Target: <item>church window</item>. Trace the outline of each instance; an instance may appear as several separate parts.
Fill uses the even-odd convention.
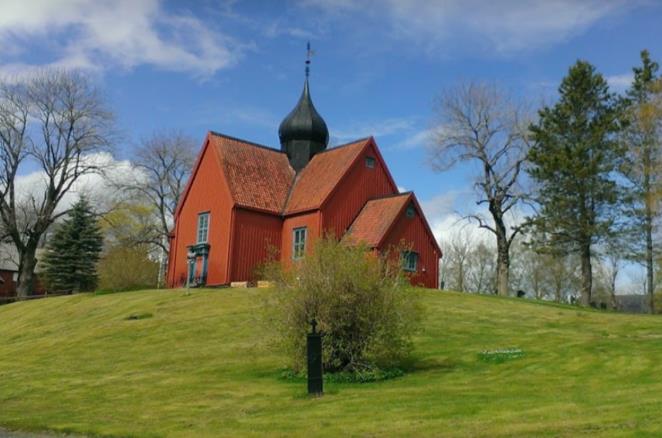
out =
[[[302,228],[297,228],[293,230],[293,248],[292,259],[299,259],[303,257],[305,253],[305,248],[307,229],[306,227],[300,227]]]
[[[375,158],[370,156],[367,156],[365,159],[365,164],[367,168],[371,168],[371,169],[375,167]]]
[[[417,268],[418,254],[412,251],[402,251],[401,256],[402,267],[405,271],[412,272],[416,272]]]
[[[406,216],[409,218],[411,218],[415,217],[415,208],[413,204],[410,204],[407,208],[406,212]]]
[[[209,219],[209,212],[208,212],[198,214],[197,242],[198,243],[207,243],[208,239]]]

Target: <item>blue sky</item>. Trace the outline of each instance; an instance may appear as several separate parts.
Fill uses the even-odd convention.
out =
[[[593,63],[618,91],[626,87],[641,50],[647,48],[658,61],[662,60],[662,1],[565,0],[491,1],[453,0],[305,0],[286,2],[267,1],[51,0],[2,0],[0,19],[0,75],[21,76],[43,66],[81,68],[99,80],[117,114],[124,140],[117,148],[118,159],[130,158],[134,142],[161,129],[179,129],[201,141],[208,129],[278,147],[277,125],[296,103],[302,87],[306,43],[309,39],[316,53],[312,62],[311,89],[313,100],[329,127],[334,144],[374,134],[398,185],[417,192],[437,230],[443,228],[455,210],[465,211],[473,204],[470,166],[437,175],[425,166],[424,134],[433,121],[432,103],[441,90],[459,82],[473,79],[494,81],[535,103],[554,99],[558,83],[573,62],[580,57]]]

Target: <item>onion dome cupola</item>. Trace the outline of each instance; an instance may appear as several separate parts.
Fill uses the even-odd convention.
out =
[[[310,96],[308,79],[309,73],[310,56],[312,52],[308,43],[308,56],[306,62],[306,74],[303,91],[297,104],[281,123],[279,129],[279,135],[282,151],[286,152],[291,165],[297,173],[304,168],[314,155],[326,149],[329,138],[329,133],[326,123],[314,107]]]

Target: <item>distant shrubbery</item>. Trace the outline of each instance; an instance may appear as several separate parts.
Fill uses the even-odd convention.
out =
[[[99,266],[99,289],[106,291],[122,291],[155,287],[159,268],[158,263],[149,258],[149,248],[145,245],[135,245],[131,246],[119,244],[108,249],[101,260]]]
[[[269,322],[289,353],[294,371],[304,371],[306,361],[306,335],[310,330],[310,322],[314,318],[323,334],[323,363],[325,372],[338,372],[359,374],[372,373],[382,370],[391,370],[401,365],[411,352],[412,345],[411,338],[419,323],[420,313],[415,294],[411,292],[398,264],[375,256],[365,247],[344,245],[331,238],[318,240],[312,253],[288,269],[281,269],[279,264],[269,265],[264,274],[275,283],[276,293],[271,296],[267,313]]]

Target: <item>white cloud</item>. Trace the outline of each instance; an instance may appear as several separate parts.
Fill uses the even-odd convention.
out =
[[[401,141],[396,144],[395,147],[401,149],[411,149],[426,146],[430,141],[433,133],[433,129],[424,129],[413,134]]]
[[[166,70],[192,73],[198,77],[208,77],[218,71],[235,63],[241,49],[240,45],[215,29],[213,25],[188,14],[175,14],[165,11],[159,0],[4,0],[0,17],[0,44],[2,67],[0,71],[6,75],[28,74],[40,65],[12,62],[15,56],[34,49],[38,44],[53,54],[54,58],[41,65],[100,70],[110,65],[128,69],[143,65],[149,65]]]
[[[380,14],[387,19],[396,36],[414,41],[429,50],[447,48],[450,38],[474,39],[491,50],[503,53],[542,47],[563,41],[581,33],[600,20],[616,14],[641,3],[640,1],[613,0],[505,0],[488,2],[481,0],[371,0],[358,1],[335,0],[305,0],[302,5],[320,8],[334,16],[343,15],[356,15],[359,11],[368,14]]]
[[[614,91],[620,92],[624,91],[630,87],[632,83],[634,77],[632,72],[622,74],[607,76],[605,78],[608,83],[610,88]]]
[[[85,195],[97,209],[104,210],[115,202],[117,198],[125,195],[115,188],[118,183],[132,181],[140,177],[140,171],[134,167],[129,160],[115,160],[111,154],[104,152],[89,155],[84,159],[88,163],[93,164],[102,169],[103,173],[93,173],[82,175],[65,195],[58,206],[56,212],[65,211],[75,203],[81,195]],[[17,203],[30,202],[31,199],[38,203],[42,200],[46,186],[46,180],[44,172],[40,170],[17,176],[16,182]]]
[[[443,243],[451,241],[456,236],[472,240],[476,244],[481,242],[489,246],[495,245],[495,235],[487,229],[479,227],[478,222],[474,219],[468,219],[469,215],[479,216],[483,222],[491,226],[493,222],[487,207],[483,204],[477,206],[475,193],[468,187],[466,190],[453,190],[445,192],[421,203],[422,208],[434,235],[443,248]],[[514,208],[506,214],[505,220],[508,227],[516,226],[524,222],[526,214],[520,209]]]
[[[493,240],[492,234],[487,230],[478,227],[475,221],[470,221],[465,218],[464,214],[481,214],[484,216],[487,211],[480,211],[474,206],[472,190],[456,191],[451,190],[435,196],[431,199],[421,203],[422,208],[434,235],[438,242],[442,243],[451,239],[455,236],[460,234],[469,236],[477,241],[481,241],[489,243]],[[460,212],[456,207],[458,203],[462,203],[462,207],[464,211]],[[466,202],[466,198],[471,198],[472,202]]]
[[[340,141],[347,141],[370,136],[379,137],[383,137],[411,130],[415,124],[415,118],[411,117],[404,117],[402,118],[392,118],[375,121],[365,121],[360,123],[356,123],[344,128],[337,130],[331,131],[331,138]]]

